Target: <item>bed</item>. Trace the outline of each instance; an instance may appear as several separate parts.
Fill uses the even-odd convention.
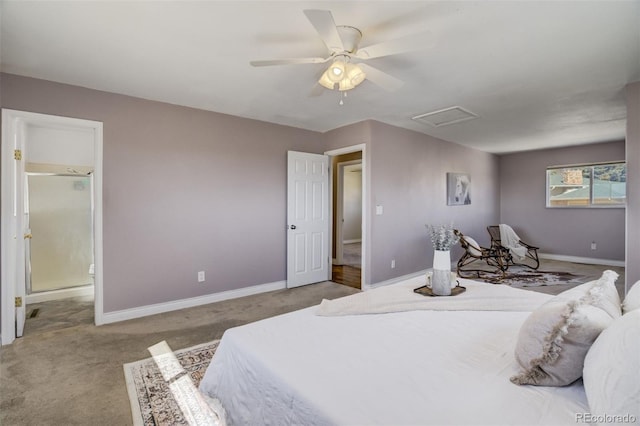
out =
[[[423,284],[424,278],[417,278],[394,285],[361,293],[312,307],[227,330],[200,385],[201,391],[220,401],[226,410],[228,423],[235,425],[462,425],[538,425],[575,424],[577,414],[590,412],[582,380],[560,387],[515,385],[509,379],[519,371],[514,351],[520,328],[532,311],[553,297],[544,294],[460,279],[460,283],[468,289],[463,295],[446,298],[430,298],[414,294],[411,290]],[[482,295],[488,293],[493,299],[514,300],[500,310],[498,306],[488,306]],[[406,303],[395,309],[387,301],[396,297],[404,297]],[[360,306],[361,312],[344,312],[351,306]],[[481,299],[476,308],[470,306],[476,298]],[[448,299],[439,305],[437,299]]]

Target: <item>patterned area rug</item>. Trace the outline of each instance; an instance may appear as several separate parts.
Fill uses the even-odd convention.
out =
[[[549,286],[567,284],[580,284],[588,281],[588,277],[565,272],[560,272],[533,270],[524,267],[514,266],[510,266],[506,272],[506,276],[502,279],[500,274],[490,273],[483,273],[481,278],[471,278],[471,279],[499,284],[504,284],[516,287],[528,287]]]
[[[204,374],[219,344],[219,340],[210,342],[189,348],[123,365],[131,406],[134,425],[178,425],[201,424],[223,424],[215,418],[211,419],[211,405],[215,406],[216,402],[205,397],[197,389]]]

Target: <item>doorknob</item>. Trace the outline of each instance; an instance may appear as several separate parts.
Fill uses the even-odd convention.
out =
[[[32,239],[32,234],[30,233],[26,233],[28,234],[24,234],[24,239]]]
[[[291,224],[290,229],[294,230],[298,228],[294,225],[292,225]]]

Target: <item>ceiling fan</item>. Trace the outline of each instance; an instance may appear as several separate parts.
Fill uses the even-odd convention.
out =
[[[429,33],[423,33],[372,45],[365,47],[358,47],[362,37],[362,32],[357,28],[349,26],[336,26],[331,12],[327,10],[304,10],[304,13],[313,26],[328,49],[328,57],[320,57],[296,58],[250,61],[251,65],[256,67],[277,65],[300,64],[315,64],[331,62],[330,66],[323,72],[312,95],[319,95],[324,87],[331,90],[338,90],[344,92],[354,88],[366,79],[388,91],[394,91],[400,88],[404,83],[400,80],[386,73],[363,62],[367,60],[406,52],[428,47],[425,36]]]

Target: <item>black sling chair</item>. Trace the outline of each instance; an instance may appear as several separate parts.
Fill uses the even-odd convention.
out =
[[[492,247],[486,248],[481,246],[471,238],[467,237],[457,230],[453,232],[460,238],[459,242],[465,253],[460,258],[457,263],[457,273],[460,278],[480,278],[496,282],[505,277],[508,266],[506,262],[506,256],[508,252],[505,253],[503,248],[497,247]],[[493,278],[487,274],[493,275]],[[498,277],[494,276],[498,273]]]
[[[487,228],[491,238],[491,245],[493,249],[502,251],[505,255],[505,261],[507,266],[515,265],[524,266],[534,270],[538,269],[540,264],[537,252],[540,248],[528,244],[519,239],[519,244],[527,250],[523,259],[515,259],[508,248],[502,245],[500,230],[498,225],[487,226]]]

